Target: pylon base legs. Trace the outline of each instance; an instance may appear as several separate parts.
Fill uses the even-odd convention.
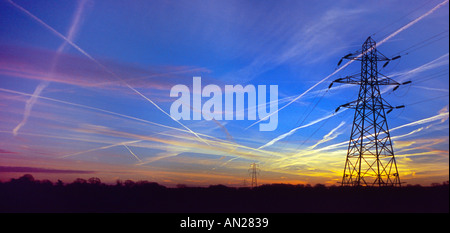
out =
[[[375,186],[379,187],[386,186],[400,186],[400,181],[398,173],[394,156],[392,156],[381,158],[373,158],[363,157],[347,156],[344,173],[342,181],[342,186]]]

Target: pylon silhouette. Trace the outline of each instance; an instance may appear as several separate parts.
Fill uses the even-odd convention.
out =
[[[257,185],[257,175],[259,172],[258,164],[254,163],[253,162],[250,166],[249,173],[250,173],[252,177],[251,182],[251,188],[257,187],[258,183]]]
[[[396,108],[403,108],[404,105],[394,107],[390,105],[382,98],[380,90],[380,85],[398,85],[393,89],[395,90],[401,85],[411,83],[410,81],[402,83],[397,82],[379,73],[378,66],[378,61],[385,61],[384,67],[392,60],[400,59],[400,55],[391,59],[386,57],[377,50],[375,41],[369,36],[362,46],[362,51],[348,54],[339,61],[339,66],[343,59],[348,59],[361,61],[361,73],[337,79],[330,84],[329,89],[334,83],[357,84],[360,86],[357,100],[342,105],[337,108],[336,112],[342,107],[355,109],[353,124],[350,137],[342,181],[342,186],[399,186],[401,185],[393,148],[387,122],[386,115]]]

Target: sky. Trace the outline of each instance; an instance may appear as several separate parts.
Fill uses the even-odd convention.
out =
[[[249,169],[252,162],[259,165],[258,184],[278,183],[338,185],[342,177],[353,118],[353,109],[334,111],[337,107],[356,99],[359,86],[336,84],[329,90],[330,81],[360,72],[360,62],[356,61],[337,66],[338,61],[345,55],[359,50],[369,35],[378,43],[377,50],[389,58],[402,55],[382,69],[383,62],[378,63],[379,72],[399,82],[413,81],[394,90],[394,86],[382,86],[382,97],[393,106],[406,105],[401,109],[396,109],[387,115],[388,122],[401,182],[426,185],[448,181],[449,173],[449,16],[448,1],[439,0],[349,1],[244,1],[186,1],[131,1],[107,0],[52,1],[0,0],[0,182],[31,173],[35,178],[71,182],[77,178],[97,177],[108,184],[119,180],[149,180],[171,187],[180,184],[195,186],[218,184],[240,187],[250,183]],[[193,89],[193,76],[202,78],[202,87],[212,83],[224,90],[225,85],[278,85],[278,125],[274,131],[259,131],[258,120],[174,120],[170,115],[170,107],[177,98],[170,97],[170,89],[179,83]],[[235,111],[235,115],[248,113]],[[203,104],[209,99],[203,96]]]

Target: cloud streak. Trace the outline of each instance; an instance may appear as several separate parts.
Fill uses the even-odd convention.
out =
[[[38,98],[64,104],[77,107],[104,113],[109,115],[116,116],[127,119],[147,124],[152,125],[179,132],[190,133],[186,130],[169,126],[142,119],[135,117],[106,110],[89,106],[84,105],[56,99],[42,96]],[[264,154],[268,154],[275,155],[276,153],[266,151],[257,149],[232,142],[225,140],[220,139],[209,135],[203,134],[199,134],[211,143],[222,145],[229,147],[228,152],[233,152],[237,148],[256,152]],[[70,156],[108,148],[118,146],[122,143],[111,143],[110,145],[79,152],[62,156],[64,157],[68,157]],[[5,92],[15,94],[29,96],[30,94],[25,93],[2,88],[0,90]],[[182,137],[179,135],[172,135],[165,133],[159,133],[159,134],[173,137],[177,137],[185,139],[189,139],[191,138]],[[38,134],[40,135],[24,133],[26,135],[32,135],[41,137],[45,135]],[[63,139],[69,139],[71,138],[65,137],[60,137]],[[239,154],[238,152],[235,153]],[[176,143],[173,144],[176,145]]]
[[[304,92],[282,107],[272,113],[252,124],[245,129],[247,129],[253,126],[258,123],[267,119],[272,115],[277,113],[290,105],[294,102],[301,98],[306,94],[319,85],[330,78],[331,77],[348,66],[363,55],[363,53],[358,55],[355,59],[350,60],[338,69],[337,69],[329,75],[319,81]],[[435,7],[426,13],[417,18],[399,29],[382,40],[377,44],[378,47],[401,32],[405,30],[421,20],[427,16],[433,13],[433,12],[441,7],[446,4],[450,0],[445,0],[445,1],[439,4]]]
[[[129,147],[125,144],[122,145],[140,162],[142,162],[142,161]]]
[[[0,173],[11,173],[9,172],[16,173],[48,173],[69,174],[92,174],[96,173],[95,171],[75,170],[51,169],[47,168],[31,167],[22,167],[4,166],[0,166]]]
[[[384,43],[398,34],[403,31],[407,29],[418,22],[424,18],[428,16],[434,12],[438,9],[445,5],[449,2],[449,0],[445,0],[424,14],[415,19],[397,30],[393,33],[388,36],[378,43],[378,45],[380,45]]]
[[[319,141],[308,149],[313,149],[317,146],[321,144],[329,141],[334,139],[340,135],[342,133],[334,133],[342,127],[345,123],[343,120],[338,126],[333,129],[327,134]]]
[[[409,127],[421,125],[437,121],[441,121],[439,122],[442,123],[448,120],[449,116],[448,107],[444,107],[437,115],[431,117],[425,118],[412,122],[395,127],[389,130],[391,132],[407,127]],[[333,150],[335,149],[342,148],[348,145],[348,141],[338,143],[317,149],[312,150],[311,152],[316,152]],[[391,140],[392,139],[396,139],[412,135],[413,134],[421,131],[430,127],[424,127],[426,128],[421,127],[410,132],[402,135],[392,136]]]
[[[50,83],[47,81],[42,81],[36,88],[32,96],[26,102],[25,108],[22,120],[13,130],[12,132],[14,136],[17,136],[18,132],[26,123],[31,113],[33,107],[41,93]],[[73,40],[75,34],[77,30],[78,32],[79,25],[83,11],[86,0],[80,0],[77,9],[75,13],[67,36],[68,40]],[[48,75],[53,77],[54,71],[57,65],[59,57],[62,52],[67,45],[67,41],[64,41],[58,48],[55,56],[52,62],[50,71]]]
[[[49,82],[45,81],[43,82],[41,82],[34,91],[30,98],[26,101],[25,108],[22,120],[21,121],[12,131],[13,135],[16,136],[18,135],[18,131],[19,131],[21,127],[23,127],[26,123],[31,113],[31,111],[33,107],[40,95],[43,89],[48,86]]]
[[[74,43],[71,40],[60,33],[43,21],[31,13],[27,10],[10,0],[8,0],[11,4],[32,18],[59,37],[65,41],[100,67],[106,72],[117,79],[124,83],[127,87],[140,96],[149,102],[153,105],[159,110],[194,135],[202,142],[209,145],[206,141],[188,127],[179,121],[174,118],[153,101],[144,95],[139,91],[130,85],[121,77],[116,74],[94,58],[89,54]]]
[[[270,146],[279,141],[293,134],[300,129],[305,128],[311,126],[320,122],[328,119],[347,110],[348,109],[343,109],[343,110],[336,113],[334,113],[330,114],[318,119],[311,122],[305,125],[302,125],[293,129],[286,133],[279,136],[260,147],[257,149],[262,149],[266,147]]]

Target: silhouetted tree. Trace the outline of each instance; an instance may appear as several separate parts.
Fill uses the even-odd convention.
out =
[[[86,184],[87,182],[87,180],[80,178],[78,178],[74,180],[73,184]]]
[[[46,179],[45,179],[41,181],[40,180],[40,184],[42,184],[46,186],[52,186],[53,184],[50,180]]]
[[[327,187],[323,184],[317,183],[319,184],[314,185],[314,188],[319,189],[324,189]]]
[[[17,180],[20,182],[31,183],[35,181],[34,177],[30,174],[26,174],[24,175]]]
[[[101,180],[99,178],[95,177],[92,177],[88,179],[88,183],[94,185],[99,185],[101,184]]]
[[[0,183],[0,212],[167,212],[266,212],[368,212],[444,212],[448,213],[449,203],[448,193],[449,189],[448,182],[437,183],[426,187],[409,185],[397,188],[374,188],[362,187],[358,188],[334,186],[328,187],[322,184],[314,185],[265,184],[253,189],[228,187],[223,185],[212,185],[206,188],[202,187],[188,187],[183,184],[178,184],[176,188],[167,188],[154,182],[125,180],[124,184],[118,180],[115,185],[102,184],[99,178],[93,177],[87,180],[79,178],[70,184],[64,185],[60,179],[54,184],[47,180],[40,181],[34,179],[32,175],[27,174],[19,178],[5,183]]]
[[[117,181],[116,179],[116,187],[120,187],[124,185],[123,184],[122,181],[118,179]]]
[[[64,184],[62,181],[58,179],[56,183],[57,186],[63,186]]]
[[[150,183],[149,181],[138,181],[137,180],[136,185],[140,186],[144,186]]]
[[[125,186],[127,187],[131,187],[135,185],[135,182],[131,180],[126,180],[124,183]]]

